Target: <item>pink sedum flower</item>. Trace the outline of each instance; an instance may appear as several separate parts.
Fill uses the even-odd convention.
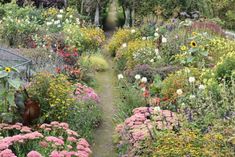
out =
[[[27,157],[42,157],[42,156],[39,152],[35,151],[30,151],[27,155]]]

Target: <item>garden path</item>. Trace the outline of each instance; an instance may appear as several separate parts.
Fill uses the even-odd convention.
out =
[[[115,93],[117,93],[115,89],[115,81],[113,66],[111,59],[108,59],[110,68],[105,72],[100,72],[96,74],[96,79],[99,86],[99,89],[98,94],[100,95],[101,101],[102,117],[102,121],[103,119],[101,126],[95,131],[94,138],[94,143],[92,149],[93,153],[93,157],[115,157],[115,151],[112,142],[112,138],[114,130],[113,117],[115,113],[115,102],[117,94]]]
[[[114,148],[113,142],[113,138],[114,128],[113,119],[115,112],[115,100],[119,100],[116,98],[118,97],[118,93],[115,87],[116,78],[114,68],[114,64],[111,57],[106,57],[107,60],[109,64],[109,68],[107,71],[103,72],[98,72],[96,75],[97,85],[98,83],[99,87],[98,93],[101,99],[102,119],[102,123],[100,127],[95,131],[94,136],[94,143],[92,147],[93,155],[93,157],[116,157],[117,155]],[[106,24],[109,26],[109,30],[114,30],[116,26],[117,18],[117,0],[110,0],[110,6]],[[106,32],[106,43],[107,45],[112,35],[112,32]],[[107,54],[105,48],[103,48],[102,51],[104,55]]]

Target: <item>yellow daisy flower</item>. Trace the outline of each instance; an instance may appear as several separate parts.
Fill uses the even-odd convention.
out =
[[[188,48],[184,45],[180,47],[181,51],[186,51],[187,49]]]
[[[5,67],[5,72],[10,73],[11,72],[11,68],[9,67]]]
[[[195,36],[197,35],[197,32],[192,32],[192,35]]]
[[[190,44],[190,45],[192,48],[197,47],[197,43],[195,41],[191,41]]]

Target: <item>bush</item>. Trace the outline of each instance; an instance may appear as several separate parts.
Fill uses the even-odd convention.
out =
[[[130,84],[129,84],[124,80],[123,80],[119,82],[120,98],[120,99],[117,105],[117,115],[115,115],[115,122],[119,123],[124,121],[124,120],[132,115],[132,110],[135,108],[143,106],[146,102],[143,96],[142,97],[142,92],[134,87]]]
[[[148,148],[146,152],[141,156],[162,156],[166,157],[179,156],[190,156],[194,157],[203,156],[211,156],[232,157],[234,154],[233,150],[228,145],[225,141],[223,135],[219,133],[215,133],[211,132],[204,135],[199,132],[192,130],[185,129],[187,130],[182,130],[178,133],[176,133],[169,131],[160,132],[156,132],[156,134],[153,141],[149,141],[143,144],[148,144],[141,147]]]
[[[119,48],[116,55],[117,59],[123,56],[123,57],[127,59],[127,63],[126,67],[128,68],[132,68],[134,67],[136,63],[135,64],[133,55],[139,50],[145,48],[154,48],[154,46],[153,41],[141,40],[133,40],[135,41],[131,41],[127,43],[127,47],[123,47]]]
[[[131,29],[119,29],[113,36],[111,39],[111,40],[108,46],[107,47],[107,48],[110,53],[110,54],[115,55],[117,50],[120,48],[123,43],[126,43],[131,40],[136,39],[139,35],[139,33],[138,32],[132,33]]]
[[[105,38],[103,30],[102,30],[98,28],[81,28],[81,33],[83,37],[83,44],[85,45],[82,45],[86,48],[97,50],[102,44],[105,40]]]
[[[231,52],[223,56],[221,62],[220,62],[216,65],[215,74],[217,79],[225,79],[227,81],[231,80],[231,77],[235,78],[235,51]]]
[[[72,85],[67,79],[67,77],[61,74],[57,76],[47,73],[39,73],[34,77],[30,86],[28,90],[30,95],[33,99],[38,101],[39,102],[42,113],[41,121],[43,122],[46,121],[50,121],[49,122],[54,120],[61,121],[67,120],[67,116],[69,115],[71,108],[73,108],[76,103],[75,99],[73,98],[72,97],[73,89]]]
[[[88,66],[88,70],[90,68],[97,71],[104,71],[108,69],[109,67],[109,65],[102,55],[98,54],[93,54],[91,55],[82,57],[80,60],[81,64],[85,66]]]

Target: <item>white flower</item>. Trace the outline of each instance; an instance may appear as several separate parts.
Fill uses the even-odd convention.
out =
[[[191,96],[188,98],[193,99],[197,96],[193,95],[189,95]]]
[[[153,63],[154,61],[154,59],[151,59],[150,62]]]
[[[62,26],[60,24],[56,26],[59,28]]]
[[[153,114],[154,112],[154,114],[158,114],[160,110],[161,110],[159,106],[155,107],[154,108]]]
[[[147,83],[147,78],[145,77],[144,76],[141,80],[142,83]]]
[[[142,37],[142,40],[146,40],[147,38],[146,37]]]
[[[142,77],[138,74],[136,76],[135,74],[135,79],[138,80]]]
[[[56,25],[60,24],[60,20],[58,20],[53,23]]]
[[[194,83],[195,81],[195,77],[189,77],[189,81],[190,83]]]
[[[199,87],[197,87],[201,90],[204,90],[205,88],[205,86],[203,85],[199,85]]]
[[[158,55],[159,55],[159,49],[155,49],[155,54]]]
[[[131,33],[135,33],[136,31],[137,30],[133,29],[132,28]]]
[[[122,46],[124,48],[128,47],[127,46],[127,43],[123,43]]]
[[[118,80],[123,79],[125,77],[121,74],[118,74]]]
[[[154,31],[158,32],[159,30],[159,28],[155,28],[157,29]]]
[[[63,13],[63,10],[61,9],[58,11],[61,13]]]
[[[176,92],[179,96],[183,94],[183,93],[182,89],[178,89]]]
[[[80,25],[80,21],[79,18],[76,18],[76,22],[79,26]]]
[[[74,16],[72,15],[68,16],[71,18]]]
[[[47,27],[48,26],[52,25],[52,22],[46,22]]]
[[[155,37],[159,37],[159,35],[157,32],[155,33],[154,34]]]
[[[58,14],[57,17],[57,18],[61,18],[60,19],[64,16],[62,14]]]
[[[167,41],[168,40],[164,37],[162,37],[162,43],[166,43]]]
[[[50,55],[47,57],[52,58],[52,56]]]

